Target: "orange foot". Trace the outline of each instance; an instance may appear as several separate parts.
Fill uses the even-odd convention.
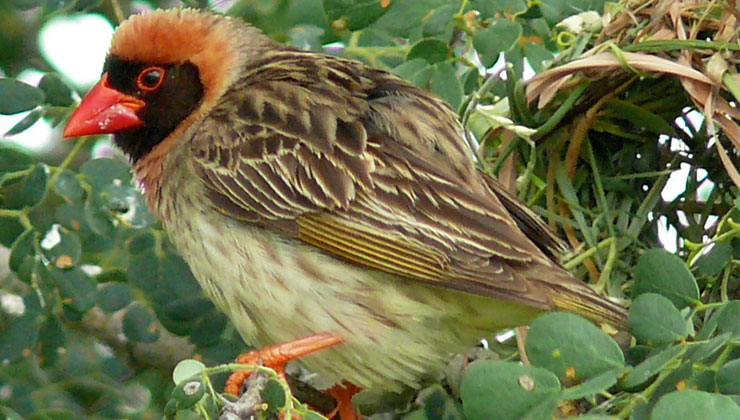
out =
[[[342,339],[326,332],[263,348],[259,350],[255,350],[239,355],[236,359],[236,363],[266,366],[274,370],[284,379],[286,363],[290,361],[320,350],[342,343]],[[239,395],[241,387],[245,380],[251,375],[252,371],[248,370],[234,372],[229,378],[226,383],[225,392],[235,395]]]
[[[313,335],[242,354],[237,357],[236,362],[241,364],[262,365],[273,369],[285,380],[285,366],[287,362],[326,348],[341,344],[344,340],[329,333],[322,333]],[[351,399],[361,389],[351,384],[338,385],[330,389],[327,393],[337,400],[337,408],[327,417],[332,418],[339,413],[339,420],[360,420],[353,407]],[[226,382],[225,392],[238,395],[245,380],[253,373],[249,370],[233,372]]]
[[[337,401],[337,407],[325,417],[332,419],[338,414],[340,420],[361,420],[361,416],[355,410],[352,401],[353,396],[362,390],[355,385],[347,382],[342,384],[336,385],[328,390],[327,393]]]

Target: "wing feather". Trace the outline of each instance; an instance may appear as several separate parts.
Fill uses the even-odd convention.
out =
[[[439,286],[510,300],[541,308],[552,308],[560,302],[582,300],[559,297],[553,300],[553,293],[596,295],[565,272],[553,259],[561,243],[533,213],[508,194],[498,191],[496,181],[475,170],[454,113],[438,99],[386,73],[365,68],[361,64],[330,57],[314,56],[306,61],[304,52],[280,51],[249,68],[213,112],[215,116],[202,124],[192,138],[197,171],[215,210],[244,221],[281,229],[284,233],[355,264]]]

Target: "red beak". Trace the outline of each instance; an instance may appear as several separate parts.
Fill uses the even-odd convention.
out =
[[[110,87],[107,80],[107,74],[104,74],[101,80],[88,93],[70,119],[63,133],[63,137],[74,137],[86,135],[92,135],[113,133],[126,129],[139,127],[144,125],[140,118],[135,113],[145,106],[145,102],[132,96],[126,95]]]

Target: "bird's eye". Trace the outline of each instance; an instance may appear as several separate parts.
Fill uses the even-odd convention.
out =
[[[164,80],[165,70],[160,67],[149,67],[140,72],[137,78],[137,87],[144,91],[154,91],[160,87]]]

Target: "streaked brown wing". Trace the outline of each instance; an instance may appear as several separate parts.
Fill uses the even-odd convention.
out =
[[[327,58],[323,65],[302,59],[304,53],[288,52],[262,63],[260,71],[245,78],[213,113],[210,125],[205,125],[193,136],[197,167],[215,209],[237,219],[281,229],[285,233],[348,261],[415,280],[546,308],[554,305],[546,292],[518,274],[526,266],[555,266],[525,235],[470,161],[453,113],[437,99],[387,74],[363,69],[359,64]]]

